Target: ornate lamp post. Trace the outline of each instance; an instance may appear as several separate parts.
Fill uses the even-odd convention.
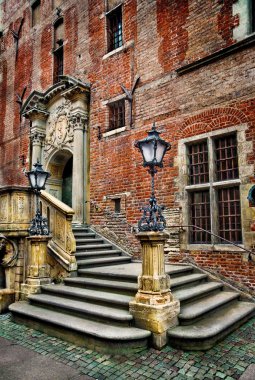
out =
[[[129,307],[130,312],[134,317],[136,325],[152,332],[152,341],[155,348],[160,349],[167,343],[167,330],[178,323],[178,316],[180,309],[180,305],[179,301],[175,300],[170,290],[170,276],[165,272],[164,251],[164,245],[168,235],[163,232],[166,225],[166,221],[162,214],[162,207],[158,206],[155,196],[154,185],[154,176],[157,171],[156,167],[162,167],[164,155],[171,145],[159,137],[159,133],[156,129],[154,124],[152,128],[148,133],[148,137],[135,143],[135,146],[139,148],[143,157],[143,165],[149,167],[149,172],[151,176],[151,196],[149,202],[149,206],[143,207],[143,215],[141,219],[138,223],[139,232],[137,236],[141,243],[142,249],[142,273],[138,278],[138,291],[134,300],[130,302]]]
[[[49,231],[47,218],[43,218],[40,211],[39,202],[39,197],[40,191],[45,189],[45,185],[47,180],[50,176],[49,172],[43,170],[42,165],[38,162],[33,165],[35,169],[25,173],[28,178],[30,183],[31,188],[32,188],[36,195],[36,211],[35,218],[31,222],[31,226],[29,229],[29,235],[49,235]]]
[[[25,173],[29,180],[31,187],[36,195],[36,211],[35,218],[31,220],[31,225],[28,231],[30,236],[27,237],[26,273],[26,280],[21,286],[21,298],[24,299],[30,294],[40,292],[40,286],[51,282],[50,275],[50,266],[48,263],[48,258],[47,245],[50,238],[47,218],[43,218],[40,211],[39,202],[39,195],[41,190],[45,189],[46,182],[50,175],[50,173],[43,170],[42,165],[38,162],[33,165],[35,169]]]
[[[163,207],[157,205],[157,201],[155,195],[154,181],[154,177],[157,172],[156,166],[163,167],[163,159],[166,151],[170,150],[171,145],[159,137],[160,132],[156,131],[155,122],[152,127],[151,131],[148,132],[148,137],[142,140],[136,141],[135,146],[139,149],[142,154],[143,158],[143,167],[149,166],[149,172],[151,176],[151,196],[149,202],[150,205],[142,208],[143,212],[143,216],[138,223],[138,227],[139,231],[163,231],[166,225],[165,217],[162,214]]]

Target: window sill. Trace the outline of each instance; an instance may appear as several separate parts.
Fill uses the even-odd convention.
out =
[[[241,182],[241,180],[239,179],[232,179],[234,180],[221,181],[213,182],[212,185],[213,187],[218,188],[230,187],[235,185],[239,185]],[[208,183],[192,185],[187,185],[185,188],[185,190],[190,191],[198,190],[209,189],[210,188],[210,184],[208,181]]]
[[[239,244],[239,247],[234,246],[226,244],[217,244],[213,245],[209,244],[188,244],[187,246],[187,250],[194,251],[205,251],[212,252],[216,251],[227,252],[232,252],[245,253],[245,251],[241,248],[244,248],[243,244]]]
[[[114,135],[116,135],[122,132],[126,131],[127,127],[126,129],[126,126],[119,128],[108,131],[102,134],[103,138],[110,137]]]
[[[124,52],[129,48],[133,46],[134,46],[134,41],[132,40],[124,44],[120,47],[116,49],[111,51],[104,55],[102,59],[104,60],[109,58],[119,53]]]

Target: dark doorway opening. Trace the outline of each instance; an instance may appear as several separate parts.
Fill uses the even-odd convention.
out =
[[[66,164],[64,169],[62,179],[63,177],[62,192],[62,202],[63,202],[70,207],[72,207],[72,184],[73,164],[73,158],[71,157]]]

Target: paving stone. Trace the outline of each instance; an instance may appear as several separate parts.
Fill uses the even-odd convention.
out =
[[[244,325],[239,331],[232,334],[226,339],[207,352],[195,352],[193,351],[185,352],[168,347],[164,347],[162,351],[158,351],[152,348],[139,353],[125,356],[100,354],[84,347],[79,347],[56,338],[50,337],[43,333],[38,332],[21,325],[18,325],[11,321],[9,314],[0,315],[0,336],[12,341],[24,349],[40,353],[41,357],[50,359],[60,363],[66,363],[70,369],[76,368],[78,373],[84,376],[88,376],[92,379],[105,380],[114,379],[123,380],[128,379],[151,380],[175,379],[184,380],[197,380],[201,379],[220,380],[237,380],[248,369],[250,365],[255,365],[254,346],[254,334],[255,318]]]

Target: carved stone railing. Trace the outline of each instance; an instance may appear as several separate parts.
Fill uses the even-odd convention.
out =
[[[0,188],[0,232],[4,233],[6,236],[19,237],[23,237],[28,236],[28,228],[32,217],[31,206],[31,193],[28,188],[24,187],[12,186]]]
[[[62,266],[69,272],[77,270],[77,265],[75,257],[76,245],[75,239],[72,230],[72,221],[74,213],[74,210],[56,198],[45,191],[42,191],[40,199],[42,203],[42,214],[48,218],[50,231],[52,238],[48,243],[48,247],[52,255],[59,263]]]

